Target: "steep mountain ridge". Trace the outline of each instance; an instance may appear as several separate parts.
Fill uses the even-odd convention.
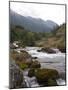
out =
[[[15,25],[17,25],[25,27],[26,30],[30,30],[34,32],[49,32],[56,28],[57,26],[58,28],[58,24],[57,24],[54,22],[50,20],[45,21],[39,18],[35,18],[28,16],[27,17],[20,15],[15,12],[11,10],[10,11],[10,24]]]

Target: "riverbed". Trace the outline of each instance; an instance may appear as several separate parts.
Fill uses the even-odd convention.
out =
[[[66,61],[65,57],[65,53],[62,53],[58,50],[60,49],[52,48],[52,49],[56,51],[56,53],[50,54],[46,52],[38,52],[38,50],[42,49],[38,47],[27,47],[25,48],[21,48],[17,49],[18,53],[20,50],[24,50],[28,52],[34,59],[35,56],[37,61],[38,60],[40,62],[41,66],[41,68],[44,68],[55,69],[59,72],[60,76],[61,77],[57,80],[56,80],[58,85],[65,85],[65,74],[66,76],[65,72],[66,74],[65,69],[65,59]],[[25,79],[27,83],[27,79],[28,80],[28,81],[33,79],[29,78],[27,75],[24,76],[26,79]],[[35,79],[35,77],[32,78]],[[35,83],[34,81],[33,83]],[[24,71],[24,73],[25,73],[25,72]]]

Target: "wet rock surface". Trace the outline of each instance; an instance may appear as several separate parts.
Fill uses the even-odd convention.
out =
[[[60,52],[58,49],[51,49],[53,50],[58,53],[52,53],[50,50],[50,53],[45,52],[47,51],[41,52],[43,51],[38,51],[36,50],[41,50],[41,49],[33,47],[31,48],[32,47],[28,48],[30,47],[26,48],[25,50],[25,48],[21,50],[17,49],[14,49],[15,52],[14,52],[12,56],[15,62],[16,63],[11,64],[13,63],[10,63],[10,68],[11,66],[10,71],[11,75],[10,76],[10,87],[13,88],[18,88],[22,87],[24,88],[29,87],[50,86],[65,85],[66,76],[65,73],[65,54]],[[20,70],[21,68],[22,72],[20,72]],[[20,68],[19,70],[18,67]],[[19,78],[21,77],[22,79]],[[46,68],[46,72],[45,70]],[[13,79],[14,77],[14,81]],[[36,57],[38,58],[35,58]]]
[[[43,52],[52,53],[56,53],[53,49],[49,48],[42,48],[41,51]]]
[[[29,70],[28,75],[30,77],[36,76],[34,77],[36,77],[39,84],[43,86],[50,86],[48,85],[52,86],[55,85],[56,87],[57,84],[56,79],[59,78],[59,74],[57,70],[51,69],[35,69],[33,68]]]
[[[23,86],[22,82],[23,84],[23,75],[19,68],[15,63],[14,61],[11,61],[10,66],[10,72],[9,76],[10,76],[9,80],[9,84],[11,85],[8,87],[12,89],[17,88],[22,88]]]

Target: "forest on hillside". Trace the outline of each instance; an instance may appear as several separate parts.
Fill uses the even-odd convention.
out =
[[[20,46],[22,47],[29,46],[33,46],[46,47],[44,48],[49,47],[53,47],[58,48],[65,49],[65,36],[66,38],[65,34],[65,30],[66,26],[65,28],[66,24],[63,24],[59,26],[50,32],[33,32],[29,30],[27,30],[23,27],[19,26],[10,26],[10,32],[11,30],[10,37],[10,43],[15,42],[13,41],[17,41],[21,42]]]

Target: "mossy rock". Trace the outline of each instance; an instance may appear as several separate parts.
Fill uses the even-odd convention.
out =
[[[35,75],[35,69],[33,68],[31,68],[28,73],[28,76],[31,77]]]
[[[35,77],[36,75],[37,80],[39,83],[40,84],[44,84],[42,85],[46,84],[46,86],[49,78],[51,79],[55,79],[59,77],[59,75],[57,71],[53,69],[37,69],[35,72]]]
[[[27,68],[28,68],[28,64],[27,63],[19,62],[17,60],[16,64],[20,67],[19,68],[23,70]]]
[[[33,60],[30,66],[30,68],[40,68],[41,66],[41,65],[36,59],[34,62]]]
[[[53,53],[57,53],[55,51],[50,48],[46,47],[47,48],[42,48],[41,50],[42,52]]]
[[[28,68],[28,65],[25,63],[21,64],[20,63],[19,67],[24,70],[24,69]]]
[[[57,86],[57,83],[55,79],[48,79],[47,84],[49,86]]]
[[[21,53],[17,55],[17,59],[15,60],[23,61],[27,62],[27,61],[31,62],[31,56],[25,51],[21,51]]]
[[[22,61],[27,62],[31,62],[32,60],[31,55],[27,52],[23,50],[22,49],[20,53],[16,52],[18,51],[13,50],[10,55],[11,55],[12,58],[16,61],[20,61],[21,62]]]

